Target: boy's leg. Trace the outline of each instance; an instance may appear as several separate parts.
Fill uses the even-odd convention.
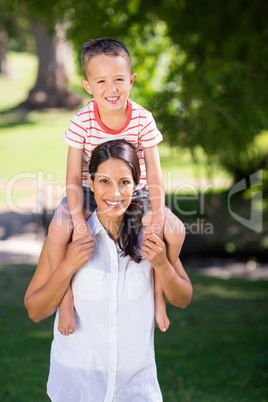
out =
[[[170,322],[167,315],[166,309],[166,305],[162,285],[155,271],[154,272],[154,293],[155,315],[155,319],[161,331],[164,332],[169,328]],[[143,224],[145,227],[149,225],[150,225],[152,214],[151,216],[151,212],[148,212],[143,218]]]
[[[49,263],[52,271],[53,273],[63,259],[70,239],[73,228],[72,219],[68,207],[68,203],[62,203],[56,210],[49,226],[47,238],[47,250]]]
[[[166,306],[162,285],[155,271],[154,272],[154,292],[155,314],[155,319],[161,331],[164,332],[169,328],[170,322],[170,321],[167,315]]]
[[[182,246],[184,241],[185,235],[185,229],[183,223],[167,208],[165,208],[165,213],[164,236],[164,240],[166,244],[167,255],[168,259],[173,266],[177,260]],[[170,323],[166,312],[166,308],[162,286],[159,278],[155,274],[155,315],[156,321],[160,328],[163,332],[169,327]],[[144,226],[150,225],[151,219],[151,211],[144,216],[143,221]]]
[[[54,272],[64,257],[70,238],[73,229],[72,220],[67,203],[62,203],[55,212],[49,228],[47,239],[47,248],[48,258],[52,272]],[[75,328],[75,320],[73,304],[73,295],[71,286],[69,285],[64,297],[59,307],[59,319],[58,330],[64,335],[68,335],[74,332]],[[85,217],[86,219],[91,215],[90,211],[85,211]]]

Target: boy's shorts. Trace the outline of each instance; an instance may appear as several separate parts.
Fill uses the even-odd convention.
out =
[[[143,208],[143,216],[145,215],[152,210],[151,203],[149,195],[149,192],[147,188],[142,188],[144,189],[135,190],[133,194],[132,199],[138,202]],[[87,187],[83,186],[83,208],[84,208],[92,212],[94,212],[97,207],[97,205],[94,196],[94,191],[93,193],[89,187]],[[67,197],[66,197],[61,201],[60,205],[66,203],[67,203]]]

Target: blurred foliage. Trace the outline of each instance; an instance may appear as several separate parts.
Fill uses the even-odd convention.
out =
[[[100,0],[96,2],[85,0],[42,0],[38,2],[31,0],[19,2],[15,0],[2,2],[11,15],[18,10],[14,23],[17,27],[16,18],[25,15],[25,19],[38,18],[50,28],[51,33],[57,21],[65,25],[68,37],[72,40],[77,59],[80,55],[81,45],[90,38],[109,36],[123,40],[129,49],[132,57],[134,69],[139,75],[132,92],[132,97],[152,111],[162,132],[172,145],[189,148],[194,158],[199,158],[195,150],[201,147],[206,153],[208,166],[217,161],[229,171],[236,181],[258,170],[267,168],[268,148],[264,146],[268,135],[262,132],[268,128],[268,93],[264,90],[268,83],[268,28],[267,24],[268,12],[268,2],[264,0],[253,2],[249,0],[228,0],[224,2],[186,0],[148,0],[144,3],[140,0]]]
[[[267,92],[263,90],[268,84],[268,70],[267,66],[268,54],[268,31],[267,27],[268,3],[264,1],[254,2],[247,0],[238,0],[219,2],[204,0],[197,2],[193,0],[175,2],[171,0],[145,3],[148,10],[152,10],[167,24],[169,37],[178,47],[177,57],[172,64],[164,93],[157,93],[152,101],[156,103],[156,110],[172,144],[189,147],[194,152],[197,145],[201,146],[212,161],[217,160],[226,167],[237,180],[259,169],[267,168],[268,151],[257,137],[263,138],[262,130],[267,128],[268,122],[267,112],[268,98]]]
[[[0,5],[0,32],[4,32],[6,36],[8,50],[34,52],[34,39],[31,32],[31,20],[27,11],[25,2],[20,2],[16,0],[1,0]]]

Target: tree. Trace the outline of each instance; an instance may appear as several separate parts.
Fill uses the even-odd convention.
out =
[[[73,71],[73,59],[71,47],[71,42],[67,41],[65,34],[65,29],[64,24],[57,22],[59,19],[56,10],[56,3],[48,0],[47,2],[42,1],[37,4],[33,1],[21,2],[17,0],[3,0],[2,4],[4,11],[2,19],[7,33],[23,46],[22,39],[25,35],[25,25],[28,34],[30,25],[35,39],[35,47],[39,62],[37,80],[26,100],[15,108],[37,109],[51,107],[62,107],[74,109],[81,101],[79,97],[69,92],[67,88],[68,77]]]
[[[159,93],[152,99],[159,117],[171,143],[191,148],[193,152],[197,146],[201,146],[210,160],[218,160],[237,180],[259,169],[267,167],[268,150],[260,146],[258,139],[264,129],[268,128],[268,93],[264,90],[268,83],[268,31],[267,27],[268,3],[264,0],[253,2],[249,0],[231,0],[220,2],[205,0],[198,2],[191,0],[176,2],[172,0],[146,2],[146,10],[152,11],[167,23],[168,34],[178,49],[177,57],[172,66],[168,80],[169,85],[164,93]]]
[[[63,107],[72,109],[80,103],[80,98],[67,90],[67,83],[70,73],[72,73],[73,59],[70,43],[66,41],[63,26],[59,24],[56,24],[53,36],[48,34],[47,29],[44,25],[36,21],[33,24],[33,31],[36,41],[36,47],[39,64],[37,80],[34,87],[29,93],[27,99],[16,108],[36,109],[54,107]]]
[[[9,75],[9,67],[7,62],[8,42],[8,32],[14,32],[14,25],[15,25],[11,17],[10,8],[10,7],[9,3],[5,0],[3,0],[0,4],[0,75]]]

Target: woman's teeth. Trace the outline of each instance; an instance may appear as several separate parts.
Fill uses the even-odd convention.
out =
[[[110,206],[115,207],[121,205],[122,201],[113,202],[111,201],[106,200],[106,203]]]

